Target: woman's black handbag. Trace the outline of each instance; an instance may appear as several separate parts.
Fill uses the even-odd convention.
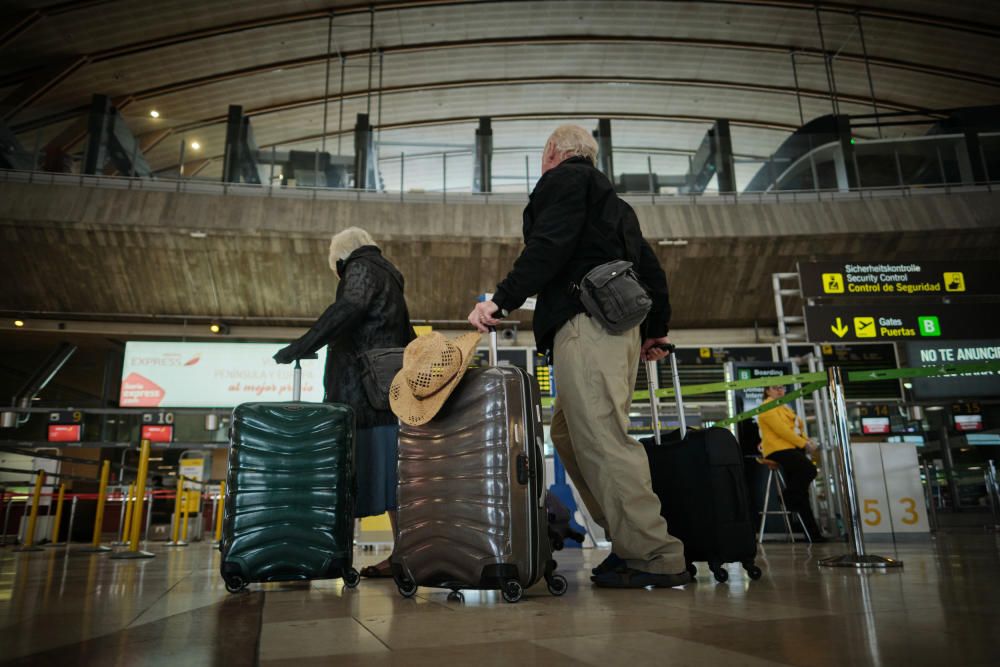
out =
[[[362,366],[362,383],[369,401],[373,408],[377,410],[389,410],[389,388],[394,377],[402,369],[404,348],[389,348],[375,349],[364,352],[361,356]]]

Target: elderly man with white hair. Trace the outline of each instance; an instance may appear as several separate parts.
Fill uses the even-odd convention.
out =
[[[670,310],[666,277],[653,251],[642,236],[635,213],[616,193],[610,180],[595,167],[597,145],[590,133],[580,126],[564,125],[555,130],[543,148],[542,173],[523,215],[524,248],[508,275],[498,284],[492,300],[478,303],[469,316],[470,323],[482,332],[495,325],[534,294],[538,295],[533,325],[538,350],[553,354],[558,393],[550,434],[561,459],[592,516],[604,528],[614,550],[594,571],[593,582],[599,586],[622,588],[671,587],[690,582],[680,542],[668,534],[658,498],[652,490],[648,462],[642,445],[628,435],[628,412],[640,360],[659,360],[668,354],[660,346],[666,344]],[[632,262],[640,280],[650,293],[653,306],[642,325],[617,335],[588,315],[576,289],[584,275],[599,265],[621,258]]]

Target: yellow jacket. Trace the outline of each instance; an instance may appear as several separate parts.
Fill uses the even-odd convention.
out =
[[[787,406],[781,406],[758,415],[757,419],[762,441],[761,446],[763,456],[767,457],[772,453],[779,451],[805,447],[808,438],[800,434],[805,432],[804,422]],[[764,403],[768,402],[774,399],[767,399]]]

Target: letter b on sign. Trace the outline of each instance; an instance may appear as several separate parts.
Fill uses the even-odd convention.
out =
[[[919,335],[924,336],[930,336],[935,337],[941,335],[940,325],[937,316],[918,316]]]

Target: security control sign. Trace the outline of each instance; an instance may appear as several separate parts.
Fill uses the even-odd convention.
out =
[[[828,262],[798,263],[802,293],[806,297],[895,297],[1000,295],[1000,262],[976,261],[932,261],[928,262]]]
[[[832,342],[849,341],[872,342],[890,342],[903,340],[952,339],[974,339],[990,337],[1000,331],[1000,303],[972,303],[928,304],[892,302],[879,304],[843,306],[807,305],[805,311],[807,333],[809,342]]]

